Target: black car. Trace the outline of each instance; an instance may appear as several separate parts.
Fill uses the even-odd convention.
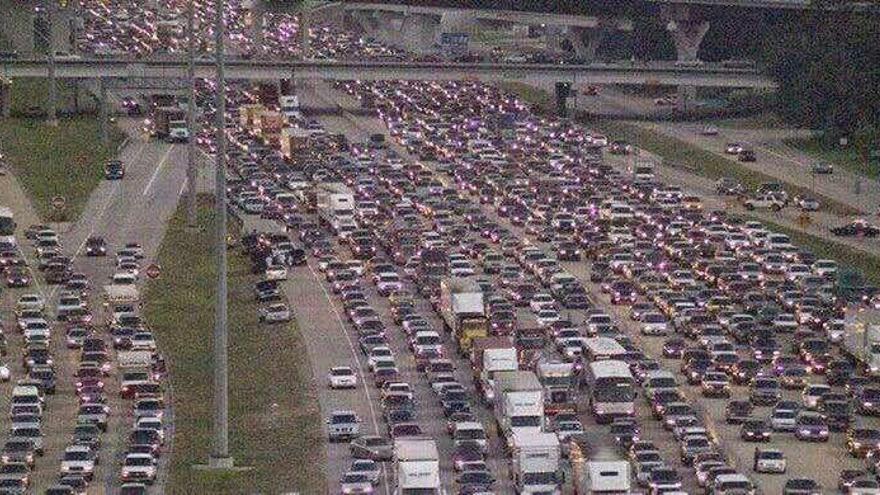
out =
[[[743,400],[733,400],[727,404],[725,412],[725,421],[729,424],[740,424],[749,419],[754,408],[751,402]]]
[[[110,180],[122,180],[125,174],[125,169],[124,165],[121,161],[117,160],[111,160],[106,163],[104,167],[104,175],[105,179]]]
[[[107,252],[107,246],[105,240],[101,237],[89,237],[86,241],[85,247],[86,255],[89,256],[106,256]]]
[[[772,430],[766,421],[757,419],[748,419],[742,423],[740,434],[741,440],[748,442],[763,442],[770,441]]]

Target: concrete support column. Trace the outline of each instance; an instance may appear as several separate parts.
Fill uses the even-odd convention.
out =
[[[678,61],[698,61],[698,51],[701,43],[710,26],[708,21],[697,17],[692,9],[685,5],[664,6],[661,13],[667,23],[666,27],[671,36],[676,48]]]
[[[107,91],[106,85],[103,79],[99,78],[97,81],[99,97],[98,100],[99,126],[100,137],[102,144],[106,145],[109,141],[108,122],[108,114]]]
[[[404,16],[401,22],[401,26],[399,35],[402,48],[419,53],[426,53],[434,50],[434,45],[439,26],[439,19],[431,16],[410,14]]]
[[[563,40],[565,40],[568,35],[565,29],[560,26],[552,25],[546,25],[544,34],[545,44],[548,50],[552,52],[557,52],[562,51],[563,45]]]
[[[0,118],[7,118],[11,116],[11,80],[5,79],[0,79]]]
[[[264,41],[265,13],[261,2],[255,2],[252,9],[250,10],[251,24],[251,34],[255,49],[253,54],[258,57],[263,55]]]
[[[440,34],[445,33],[469,33],[475,28],[477,22],[473,15],[465,11],[445,11],[440,17],[437,38],[435,41],[439,43]]]
[[[376,26],[375,36],[381,41],[389,44],[393,46],[400,46],[401,37],[400,33],[403,17],[396,14],[385,12],[376,12],[374,15]]]
[[[300,15],[300,24],[299,28],[300,30],[299,35],[302,52],[304,57],[307,57],[310,51],[310,42],[311,42],[309,33],[311,21],[311,16],[308,12],[304,11]]]

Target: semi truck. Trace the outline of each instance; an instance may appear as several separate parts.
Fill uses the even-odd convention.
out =
[[[513,436],[511,452],[511,473],[516,493],[529,495],[534,494],[550,494],[557,495],[561,494],[560,453],[560,443],[555,434],[538,431],[517,431]]]
[[[395,495],[429,495],[442,493],[440,477],[439,456],[435,441],[426,437],[412,437],[394,440],[394,463],[397,476],[397,485],[394,492]]]
[[[577,412],[577,394],[575,363],[555,362],[539,362],[536,367],[536,373],[544,391],[544,408],[546,414],[553,415],[563,412]]]
[[[488,336],[489,321],[486,317],[482,290],[475,280],[469,277],[448,277],[442,279],[440,285],[440,312],[446,326],[453,336],[462,352],[468,352],[474,339]]]
[[[279,139],[281,152],[287,158],[292,158],[294,154],[307,149],[311,143],[311,132],[297,127],[288,127],[282,130]]]
[[[189,139],[189,132],[186,121],[186,114],[184,110],[176,106],[157,107],[153,114],[153,134],[158,138],[170,142],[187,142]]]
[[[281,113],[273,111],[264,111],[257,115],[254,123],[253,134],[261,138],[264,144],[271,145],[278,143],[280,138],[281,133],[285,123],[284,117]]]
[[[324,183],[318,184],[316,193],[317,207],[319,217],[322,222],[329,226],[335,231],[339,231],[341,225],[352,222],[354,218],[355,209],[354,196],[353,192],[343,183],[333,182],[335,183]]]
[[[569,456],[571,463],[573,479],[573,494],[578,495],[607,494],[631,494],[630,464],[611,449],[595,449],[590,444],[585,434],[569,437],[570,447]]]
[[[870,376],[880,376],[880,310],[873,308],[853,305],[846,308],[844,322],[843,348],[845,352],[853,357],[863,367]]]
[[[514,434],[522,432],[538,433],[544,430],[544,410],[543,389],[534,372],[518,370],[497,372],[494,376],[494,393],[493,410],[499,433],[511,445]]]
[[[470,357],[472,366],[474,383],[486,402],[491,403],[494,399],[494,376],[497,372],[518,370],[518,360],[516,348],[509,337],[495,336],[474,339],[472,344]]]

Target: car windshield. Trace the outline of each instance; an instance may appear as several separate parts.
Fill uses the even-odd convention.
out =
[[[334,415],[332,418],[332,424],[341,424],[352,423],[356,422],[356,416],[347,414],[343,414],[339,415]]]

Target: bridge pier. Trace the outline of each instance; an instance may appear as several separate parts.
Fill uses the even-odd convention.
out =
[[[107,87],[106,83],[102,78],[98,78],[96,82],[98,87],[98,102],[99,124],[99,130],[101,143],[105,145],[109,142],[108,123]]]
[[[439,43],[440,36],[444,33],[468,33],[472,31],[477,24],[477,20],[471,15],[466,12],[451,10],[443,12],[440,18],[436,41]]]
[[[701,19],[686,5],[672,5],[661,8],[661,14],[666,23],[666,29],[670,34],[676,48],[677,60],[681,62],[693,62],[698,61],[698,52],[701,43],[710,26],[708,20]]]
[[[262,2],[255,2],[249,13],[250,17],[250,29],[255,49],[253,55],[260,58],[263,54],[265,19],[265,13]]]
[[[11,116],[11,80],[0,78],[0,118],[7,118]]]
[[[299,21],[299,35],[302,54],[303,57],[307,57],[310,51],[310,33],[311,15],[306,11],[300,12]]]
[[[399,34],[401,47],[419,53],[425,53],[433,51],[436,34],[438,31],[439,22],[435,17],[431,16],[411,14],[406,14],[402,20]]]

